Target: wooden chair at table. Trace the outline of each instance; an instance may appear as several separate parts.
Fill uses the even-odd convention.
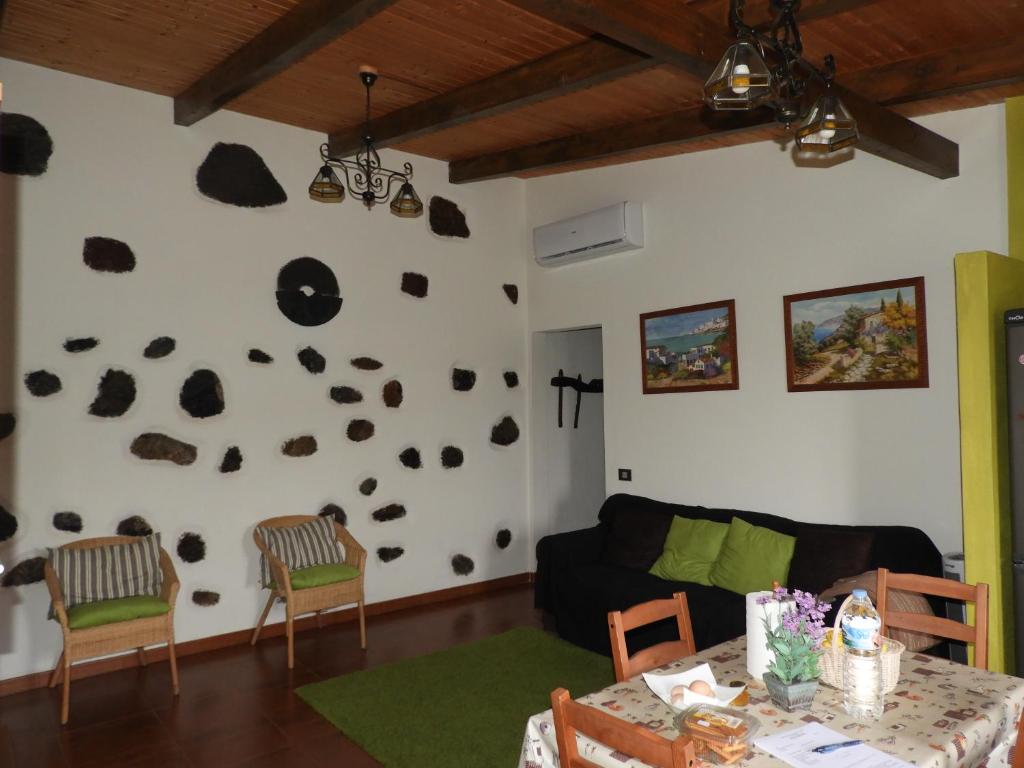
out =
[[[49,687],[53,689],[63,677],[61,709],[61,723],[66,724],[69,718],[71,667],[74,662],[129,650],[137,650],[140,665],[146,666],[144,646],[166,643],[171,674],[172,691],[176,697],[180,692],[174,640],[173,623],[174,609],[179,583],[169,554],[161,547],[159,563],[162,574],[161,590],[159,598],[169,606],[168,612],[161,615],[113,622],[80,629],[71,629],[59,579],[48,561],[43,569],[55,616],[59,623],[63,634],[63,651],[49,679]],[[135,543],[138,539],[132,536],[112,536],[87,539],[63,545],[61,549],[88,549]]]
[[[884,636],[889,628],[894,628],[925,633],[940,637],[974,644],[974,667],[987,670],[988,642],[988,585],[984,583],[972,585],[942,578],[904,573],[893,573],[883,568],[877,570],[877,609],[881,619],[881,631]],[[888,590],[901,590],[950,599],[975,603],[975,622],[973,626],[933,615],[892,611],[888,607]]]
[[[696,755],[692,742],[687,736],[681,736],[671,741],[637,724],[628,722],[592,707],[586,706],[572,700],[567,690],[559,688],[551,693],[552,710],[561,768],[597,768],[595,764],[580,756],[576,738],[578,732],[608,747],[642,761],[653,768],[689,768],[695,764]]]
[[[292,527],[317,519],[311,515],[292,515],[267,519],[259,523],[253,533],[254,540],[260,551],[267,559],[274,582],[267,602],[251,638],[251,645],[255,645],[274,601],[279,598],[285,600],[288,668],[294,668],[294,620],[296,616],[309,613],[316,613],[317,628],[321,627],[321,613],[326,610],[355,603],[358,610],[361,649],[366,649],[366,636],[364,606],[364,575],[367,552],[346,529],[334,520],[334,526],[338,542],[343,546],[345,555],[344,563],[357,569],[359,574],[354,578],[309,588],[293,590],[288,568],[268,547],[259,532],[259,528]]]
[[[680,591],[671,598],[655,600],[636,605],[625,611],[614,611],[607,614],[616,680],[620,682],[674,660],[695,654],[696,650],[686,594]],[[672,617],[676,618],[680,640],[663,642],[640,651],[629,657],[625,636],[627,631]]]

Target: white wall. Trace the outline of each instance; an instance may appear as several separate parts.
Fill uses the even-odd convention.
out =
[[[674,501],[763,511],[805,520],[907,524],[923,527],[943,550],[961,547],[953,254],[966,250],[1006,251],[1005,142],[1001,105],[925,118],[922,122],[961,144],[961,176],[944,182],[859,152],[852,161],[829,169],[795,167],[790,154],[771,142],[530,180],[527,189],[528,226],[535,226],[625,199],[644,202],[647,246],[643,251],[552,270],[529,265],[530,331],[594,325],[604,326],[606,474],[609,493],[626,491]],[[786,393],[782,295],[917,275],[926,276],[931,386],[927,389],[854,392]],[[642,395],[638,317],[644,311],[736,298],[741,390],[725,392]],[[633,467],[634,483],[619,483],[613,468]]]
[[[593,525],[595,511],[605,499],[604,412],[603,395],[588,393],[582,394],[579,427],[573,428],[577,392],[567,388],[563,390],[562,428],[558,428],[558,390],[549,383],[561,368],[569,378],[581,374],[585,383],[603,376],[602,330],[598,328],[535,333],[532,340],[531,425],[531,451],[532,483],[530,524],[532,542],[550,533],[575,530]]]
[[[398,220],[384,208],[368,212],[352,199],[337,207],[309,202],[305,190],[318,165],[321,135],[223,111],[188,129],[172,125],[172,100],[9,61],[0,61],[7,111],[28,113],[48,127],[56,147],[45,176],[3,178],[0,297],[17,285],[15,337],[1,337],[0,412],[13,407],[20,420],[14,437],[0,444],[0,503],[15,512],[20,524],[16,537],[0,546],[0,560],[9,565],[76,538],[51,527],[52,513],[70,509],[84,516],[84,536],[111,535],[119,519],[142,513],[162,535],[170,552],[183,531],[199,531],[208,543],[206,561],[191,565],[174,558],[182,585],[175,621],[179,642],[254,625],[263,601],[251,531],[255,521],[278,514],[315,513],[326,502],[340,503],[348,512],[351,530],[370,552],[366,597],[373,602],[521,572],[528,569],[525,503],[527,439],[503,450],[489,445],[490,426],[508,412],[526,429],[525,387],[507,390],[501,371],[526,369],[525,301],[514,307],[503,295],[502,283],[525,283],[523,184],[515,180],[450,188],[443,163],[415,157],[415,186],[425,201],[434,193],[453,199],[466,211],[473,236],[467,241],[447,241],[430,234],[426,220]],[[259,152],[290,196],[283,206],[259,211],[211,202],[194,188],[195,171],[215,141],[247,143]],[[52,667],[58,651],[59,629],[47,620],[45,586],[0,589],[0,679]],[[335,320],[306,329],[285,319],[274,303],[275,276],[284,263],[307,254],[328,263],[338,276],[345,303]],[[177,406],[178,389],[190,370],[211,366],[223,379],[227,404],[225,414],[198,422]],[[86,415],[100,374],[110,365],[122,366],[136,375],[140,397],[124,418],[104,420]],[[133,437],[146,430],[163,430],[199,445],[199,460],[185,468],[140,462],[127,451]],[[128,242],[139,260],[134,273],[98,274],[82,264],[82,238],[102,234]],[[45,400],[31,397],[19,380],[25,373],[43,367],[61,375],[65,390]],[[278,452],[282,439],[307,432],[317,435],[321,450],[310,458],[287,459]],[[402,271],[420,271],[430,278],[429,297],[419,301],[399,292]],[[355,445],[343,435],[349,417],[368,416],[378,425],[376,437]],[[327,373],[314,377],[297,364],[295,352],[309,344],[328,357]],[[397,412],[383,408],[378,389],[389,376],[402,380],[406,400]],[[144,345],[159,334],[177,338],[177,352],[162,361],[142,359]],[[470,394],[451,391],[449,372],[454,363],[476,369],[479,382]],[[326,395],[333,384],[352,384],[368,395],[362,405],[336,406]],[[370,522],[370,511],[393,500],[407,505],[408,518],[384,524]],[[246,460],[241,471],[229,476],[216,472],[224,449],[239,444]],[[463,468],[443,471],[437,454],[449,440],[466,451]],[[419,446],[426,466],[417,472],[400,467],[396,454],[409,444]],[[65,337],[97,336],[99,348],[73,356],[61,349]],[[362,353],[380,358],[386,366],[376,374],[356,371],[346,361]],[[449,560],[458,551],[473,557],[477,567],[469,578],[454,576]],[[201,609],[189,601],[196,587],[220,591],[221,605]],[[379,545],[404,545],[405,557],[384,565],[373,554]],[[252,345],[275,355],[274,365],[256,366],[245,359]],[[356,489],[367,474],[379,478],[379,490],[367,500]],[[493,541],[500,527],[512,529],[512,546],[501,552]],[[396,166],[406,158],[389,150],[384,161]]]

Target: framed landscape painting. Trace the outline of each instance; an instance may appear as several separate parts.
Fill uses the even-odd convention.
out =
[[[735,301],[729,300],[718,302],[677,308],[642,314],[640,320],[643,381],[643,390],[645,394],[739,389],[739,374],[736,347]]]
[[[784,297],[788,390],[795,391],[928,387],[927,338],[924,277],[910,278],[793,295]]]

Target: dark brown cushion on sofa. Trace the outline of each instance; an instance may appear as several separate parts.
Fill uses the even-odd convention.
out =
[[[843,530],[812,526],[802,526],[797,535],[797,540],[789,574],[787,586],[818,594],[829,588],[839,579],[859,574],[869,569],[872,549],[874,542],[874,533],[870,532]]]
[[[605,544],[604,561],[609,564],[641,570],[648,571],[663,551],[665,542],[674,514],[641,506],[619,508],[612,520]]]

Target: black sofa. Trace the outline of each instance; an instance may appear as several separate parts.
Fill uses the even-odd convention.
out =
[[[901,526],[845,526],[803,523],[764,513],[673,504],[627,494],[617,494],[607,498],[598,515],[598,524],[592,528],[544,536],[536,545],[535,606],[552,615],[557,633],[571,643],[610,656],[606,613],[685,590],[687,595],[696,645],[701,650],[745,633],[745,596],[712,586],[663,580],[646,572],[659,554],[673,516],[712,520],[728,524],[735,515],[751,524],[798,538],[790,571],[790,586],[819,594],[838,577],[852,576],[879,567],[934,576],[942,576],[942,555],[923,530]],[[674,622],[668,621],[633,631],[628,638],[631,652],[674,637]],[[943,611],[943,603],[932,601],[935,612]]]

